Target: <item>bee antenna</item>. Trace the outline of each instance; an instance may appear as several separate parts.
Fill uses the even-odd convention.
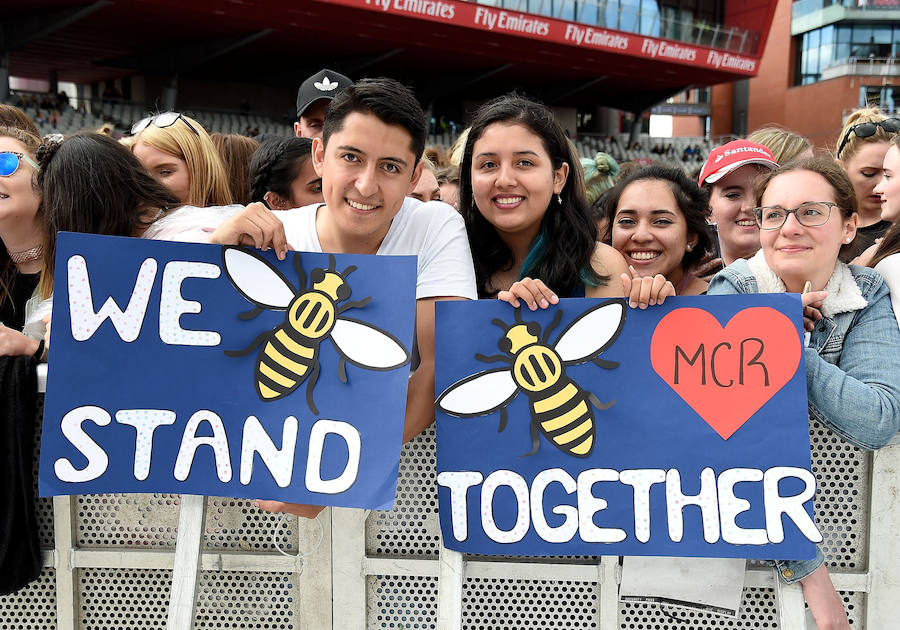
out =
[[[354,265],[350,265],[345,269],[344,270],[341,275],[345,279],[352,273],[356,270],[358,269],[358,267]]]
[[[507,324],[502,320],[498,318],[491,319],[491,323],[499,327],[504,330],[504,332],[509,328]]]
[[[336,263],[335,258],[333,254],[329,254],[329,262],[328,271],[332,271],[331,272],[335,271]]]
[[[514,309],[515,319],[516,323],[522,323],[521,312],[521,307],[518,307]]]

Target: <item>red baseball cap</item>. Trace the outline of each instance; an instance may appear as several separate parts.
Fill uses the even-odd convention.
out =
[[[749,164],[759,164],[774,170],[778,165],[770,150],[763,145],[745,140],[736,140],[715,148],[711,151],[701,170],[699,181],[701,186],[705,183],[714,183],[736,169]]]

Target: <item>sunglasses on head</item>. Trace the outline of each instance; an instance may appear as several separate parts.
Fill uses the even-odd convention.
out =
[[[156,115],[147,117],[139,121],[133,125],[131,131],[132,135],[136,135],[152,124],[157,127],[162,128],[168,127],[174,125],[178,120],[182,120],[195,134],[200,135],[196,128],[180,113],[176,112],[165,112]]]
[[[840,158],[843,149],[849,140],[851,134],[853,133],[860,138],[865,138],[873,136],[877,131],[879,127],[889,134],[892,134],[900,131],[900,119],[896,118],[888,118],[884,120],[876,122],[866,122],[857,124],[850,127],[842,141],[837,153],[837,158]]]
[[[10,176],[16,172],[20,164],[20,161],[25,161],[37,171],[41,170],[39,166],[33,159],[19,152],[5,151],[0,153],[0,176],[5,177]]]

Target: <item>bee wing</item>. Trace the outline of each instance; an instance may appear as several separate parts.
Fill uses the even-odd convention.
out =
[[[222,259],[226,274],[233,285],[247,300],[262,308],[276,310],[285,310],[296,295],[295,290],[281,272],[256,253],[246,249],[226,245],[223,249]]]
[[[489,414],[508,404],[518,392],[518,388],[508,367],[478,372],[458,381],[445,390],[438,398],[436,402],[437,408],[445,413],[461,417],[470,417]]]
[[[336,321],[331,333],[331,339],[340,354],[349,362],[364,368],[372,370],[392,370],[408,363],[410,355],[404,346],[393,336],[367,323],[352,319],[340,317]]]
[[[624,300],[616,300],[601,304],[587,311],[571,323],[561,334],[554,348],[564,363],[580,363],[593,359],[609,347],[620,334],[625,321],[626,309]]]

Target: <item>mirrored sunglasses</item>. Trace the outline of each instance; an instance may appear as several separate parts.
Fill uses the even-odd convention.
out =
[[[38,172],[40,169],[39,165],[31,158],[21,153],[9,151],[0,152],[0,176],[5,177],[10,176],[16,172],[19,166],[20,161],[24,161],[33,167]]]

